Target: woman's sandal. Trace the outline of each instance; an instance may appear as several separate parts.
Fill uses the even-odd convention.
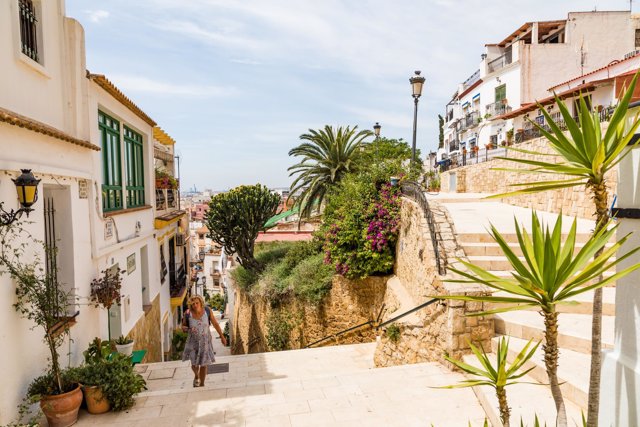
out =
[[[193,382],[193,387],[198,387],[200,386],[199,381],[199,379],[194,379]]]

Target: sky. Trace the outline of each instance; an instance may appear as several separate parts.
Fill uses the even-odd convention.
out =
[[[177,141],[176,153],[180,155],[181,188],[224,190],[243,184],[261,183],[270,187],[287,187],[293,181],[286,169],[299,160],[288,156],[288,151],[300,143],[299,135],[329,125],[371,129],[375,122],[380,122],[382,136],[412,141],[413,103],[409,79],[417,69],[427,79],[418,105],[417,146],[424,155],[438,146],[438,117],[459,85],[477,69],[486,43],[498,43],[525,22],[566,18],[568,11],[629,10],[629,0],[500,0],[241,0],[66,0],[66,15],[77,19],[85,29],[87,68],[93,73],[104,74]],[[640,12],[640,7],[633,3],[633,12]]]

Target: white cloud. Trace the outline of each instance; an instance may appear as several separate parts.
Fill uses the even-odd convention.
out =
[[[237,89],[230,87],[225,87],[210,85],[176,84],[159,81],[144,77],[120,74],[116,74],[107,76],[116,84],[116,86],[126,92],[141,92],[162,95],[180,96],[198,98],[221,97],[228,96],[236,93]]]
[[[98,23],[103,20],[109,18],[110,14],[110,12],[103,10],[88,10],[84,12],[88,15],[90,21],[96,23]]]
[[[262,63],[259,61],[254,60],[250,59],[246,59],[242,58],[244,59],[231,59],[230,62],[245,65],[253,65],[253,66],[257,65],[261,65]]]

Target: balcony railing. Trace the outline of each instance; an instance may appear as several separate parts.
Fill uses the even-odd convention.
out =
[[[475,83],[480,79],[480,70],[478,69],[468,78],[463,82],[463,90],[465,90],[471,86]]]
[[[480,121],[480,115],[478,111],[474,111],[469,113],[459,121],[459,131],[463,131],[477,126]]]
[[[486,110],[490,117],[490,118],[504,114],[509,112],[513,109],[504,101],[506,100],[502,100],[486,105]]]
[[[184,265],[181,264],[176,271],[175,276],[175,281],[171,280],[170,283],[170,294],[172,298],[175,297],[180,296],[186,287],[186,273]]]
[[[457,140],[450,141],[449,144],[449,152],[451,152],[459,150],[460,147],[459,140],[455,139]]]
[[[171,189],[156,189],[156,210],[158,211],[173,210],[177,209],[177,201],[178,197],[177,194],[177,190]]]
[[[510,52],[509,52],[493,60],[488,63],[488,73],[491,73],[495,71],[499,70],[503,68],[507,65],[511,64],[512,60],[512,56]]]

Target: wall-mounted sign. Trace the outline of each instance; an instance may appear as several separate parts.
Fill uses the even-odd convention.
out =
[[[136,261],[135,252],[127,257],[127,273],[130,275],[136,268]]]
[[[81,179],[78,181],[79,191],[79,198],[82,199],[87,199],[88,197],[88,184],[87,180]]]
[[[105,224],[104,236],[105,240],[109,239],[113,237],[114,227],[113,221],[109,218]]]

